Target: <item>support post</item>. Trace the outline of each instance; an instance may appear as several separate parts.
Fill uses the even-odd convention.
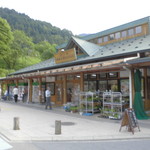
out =
[[[19,117],[14,117],[14,128],[12,129],[16,130],[20,130],[19,121]]]
[[[61,120],[56,120],[55,123],[55,134],[58,134],[56,135],[61,134]]]
[[[130,108],[132,108],[132,75],[131,70],[127,70],[129,71],[129,91],[130,97],[129,95],[130,99],[130,103],[128,104],[130,104]]]
[[[67,77],[68,76],[64,75],[63,88],[63,104],[66,104],[67,102]]]

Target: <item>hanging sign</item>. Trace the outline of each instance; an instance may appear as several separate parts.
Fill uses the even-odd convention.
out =
[[[130,108],[126,109],[125,108],[124,116],[122,120],[120,130],[118,131],[121,131],[121,129],[124,125],[125,126],[128,128],[128,131],[133,133],[134,135],[134,128],[138,127],[139,131],[140,131],[140,130],[137,119],[136,118],[135,114],[134,109]]]
[[[73,61],[77,59],[75,49],[68,49],[70,50],[63,51],[59,50],[61,51],[58,51],[58,53],[54,55],[56,65],[57,64],[67,62]]]

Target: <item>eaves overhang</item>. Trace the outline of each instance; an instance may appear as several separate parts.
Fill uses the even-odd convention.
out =
[[[84,59],[71,62],[61,64],[57,64],[53,66],[40,68],[39,69],[35,69],[28,71],[21,72],[19,73],[15,73],[9,74],[9,76],[13,75],[17,75],[22,74],[34,72],[46,70],[56,69],[59,68],[68,67],[76,65],[80,65],[85,64],[96,62],[101,62],[103,61],[116,59],[128,57],[135,56],[137,55],[137,53],[141,52],[140,50],[135,52],[130,52],[123,54],[119,54],[108,56],[98,58],[100,57],[89,57],[88,59]],[[143,50],[142,52],[149,51],[150,51],[150,49],[145,49],[147,50]]]

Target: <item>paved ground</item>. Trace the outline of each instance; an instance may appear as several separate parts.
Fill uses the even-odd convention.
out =
[[[121,139],[144,138],[150,138],[150,120],[140,120],[139,125],[141,130],[140,133],[136,127],[134,130],[135,131],[134,136],[130,131],[129,133],[124,126],[120,132],[119,132],[121,121],[115,120],[104,119],[98,117],[99,113],[92,116],[82,116],[77,113],[73,114],[66,112],[61,108],[53,108],[53,110],[45,110],[44,105],[34,104],[22,104],[21,102],[16,104],[13,102],[6,102],[0,101],[0,106],[1,110],[0,115],[0,134],[7,139],[11,141],[15,141],[36,140],[36,141],[41,140],[45,141],[70,140],[96,140]],[[55,120],[61,120],[62,124],[62,135],[55,135]],[[13,130],[13,117],[20,117],[20,130]]]

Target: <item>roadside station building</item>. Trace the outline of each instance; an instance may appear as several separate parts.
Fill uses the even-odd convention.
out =
[[[61,105],[78,100],[78,93],[82,91],[98,91],[96,90],[104,91],[108,90],[115,91],[119,91],[128,97],[130,107],[132,107],[134,98],[134,74],[137,69],[142,73],[142,87],[141,91],[145,110],[150,110],[150,17],[147,17],[131,22],[97,33],[93,34],[83,37],[71,37],[69,41],[57,47],[57,52],[53,58],[17,71],[8,75],[7,77],[0,80],[1,87],[7,85],[10,94],[15,84],[19,87],[19,90],[25,89],[27,95],[26,100],[30,102],[44,102],[44,92],[47,86],[51,87],[52,93],[52,101],[57,105]]]

